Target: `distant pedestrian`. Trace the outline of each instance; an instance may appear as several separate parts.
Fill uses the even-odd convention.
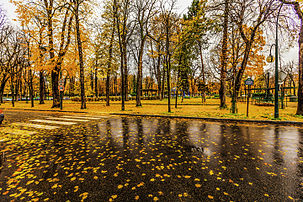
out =
[[[2,110],[0,108],[0,123],[1,125],[4,119],[4,115]]]

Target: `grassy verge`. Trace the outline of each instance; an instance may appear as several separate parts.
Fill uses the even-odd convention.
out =
[[[99,113],[117,113],[140,114],[161,115],[182,116],[201,117],[242,119],[259,120],[274,120],[274,107],[270,106],[259,106],[252,104],[250,106],[249,113],[249,117],[246,117],[246,103],[238,103],[238,114],[232,114],[229,108],[225,109],[219,109],[219,99],[211,99],[201,106],[201,98],[184,99],[184,104],[175,109],[174,100],[171,107],[172,112],[168,114],[168,108],[166,104],[168,100],[157,101],[159,100],[150,100],[142,101],[142,107],[135,107],[135,101],[129,101],[127,102],[125,111],[121,111],[121,106],[119,101],[111,102],[111,106],[107,107],[105,106],[105,102],[87,102],[87,109],[83,110],[80,109],[80,103],[67,100],[64,100],[63,107],[63,111],[81,111],[94,114]],[[303,116],[299,116],[295,115],[296,109],[296,103],[288,103],[288,106],[284,109],[280,109],[280,120],[285,121],[303,121]],[[59,110],[57,109],[51,109],[52,101],[46,101],[46,104],[40,105],[37,100],[33,109],[28,102],[20,101],[16,103],[15,108],[22,109],[49,110]],[[11,109],[12,107],[11,103],[7,102],[0,106],[3,109]],[[229,99],[227,103],[231,103]]]

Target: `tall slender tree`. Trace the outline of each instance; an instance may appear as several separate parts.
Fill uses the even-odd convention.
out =
[[[228,23],[230,8],[229,1],[231,0],[225,0],[224,7],[225,7],[224,12],[224,16],[223,33],[222,48],[221,63],[220,82],[220,88],[219,92],[220,100],[220,108],[225,108],[227,107],[226,102],[226,83],[227,65],[227,51],[228,33]]]
[[[80,22],[80,7],[87,1],[83,0],[71,0],[71,4],[70,8],[71,8],[75,17],[75,21],[76,37],[78,50],[79,58],[80,79],[81,103],[81,109],[86,109],[86,101],[85,90],[84,71],[84,65],[83,46],[83,42],[81,37]]]
[[[299,19],[300,25],[299,24],[300,27],[298,43],[299,49],[299,69],[298,67],[299,73],[298,71],[299,76],[298,95],[298,102],[296,114],[299,115],[303,115],[303,12],[302,7],[299,2],[300,1],[292,1],[284,0],[280,0],[280,2],[292,6],[295,11],[295,12]]]
[[[142,106],[141,100],[142,84],[142,80],[143,56],[145,47],[145,43],[147,39],[150,29],[150,22],[153,17],[156,13],[156,0],[135,0],[134,8],[136,15],[137,26],[140,40],[139,41],[139,45],[138,60],[137,58],[138,64],[137,82],[136,89],[136,106]]]

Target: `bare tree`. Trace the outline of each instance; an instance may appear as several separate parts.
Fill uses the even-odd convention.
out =
[[[299,69],[298,67],[299,73],[299,77],[298,96],[298,102],[296,115],[303,115],[303,12],[299,2],[295,1],[281,0],[279,1],[283,3],[292,6],[295,11],[295,12],[299,19],[300,23],[300,29],[298,42],[299,48]]]
[[[128,60],[127,53],[128,55],[127,49],[129,37],[132,35],[132,24],[130,21],[131,5],[131,1],[129,0],[113,0],[114,2],[114,12],[116,25],[117,29],[117,33],[119,41],[120,55],[120,62],[121,68],[120,68],[122,84],[121,87],[122,100],[121,107],[122,111],[126,110],[125,109],[125,105],[126,97],[128,93],[127,76],[128,78]]]
[[[134,5],[134,10],[136,17],[137,27],[139,35],[139,49],[137,61],[138,61],[137,86],[136,84],[136,106],[142,106],[141,100],[142,86],[142,75],[143,57],[145,45],[148,35],[150,31],[150,22],[153,17],[156,13],[156,7],[155,7],[157,0],[135,0]]]
[[[25,55],[26,51],[24,45],[24,40],[23,35],[19,32],[15,31],[12,27],[8,26],[2,31],[5,31],[0,34],[1,37],[3,42],[0,45],[0,59],[1,71],[0,71],[2,79],[1,80],[1,88],[0,90],[1,102],[2,100],[3,93],[5,86],[9,79],[10,81],[11,92],[12,98],[12,105],[14,108],[15,104],[15,91],[16,75],[18,75],[22,70],[24,66],[25,59]]]
[[[254,43],[255,43],[257,31],[261,29],[261,27],[265,22],[271,18],[278,7],[275,0],[258,1],[252,0],[240,0],[230,5],[232,6],[231,13],[233,22],[236,23],[241,36],[245,44],[245,48],[243,58],[241,64],[238,71],[235,76],[235,79],[233,92],[232,113],[236,113],[236,105],[237,99],[241,85],[242,78],[248,63],[252,48]],[[250,32],[245,32],[245,27],[250,27]]]
[[[80,15],[81,15],[80,11],[80,7],[84,4],[86,0],[71,0],[71,7],[70,7],[75,17],[76,38],[77,42],[78,51],[79,57],[80,76],[80,82],[81,100],[81,109],[86,109],[86,102],[84,76],[84,68],[83,49],[82,44],[83,42],[81,38],[80,23]]]
[[[224,20],[223,29],[222,51],[221,60],[221,65],[220,84],[220,89],[219,93],[220,97],[220,108],[225,108],[227,107],[226,102],[226,83],[227,65],[227,52],[228,34],[228,22],[230,9],[229,0],[225,0]]]
[[[161,4],[161,15],[163,18],[163,27],[165,31],[165,53],[166,51],[165,59],[166,73],[167,79],[166,77],[167,83],[168,105],[168,112],[171,112],[171,63],[172,49],[171,45],[172,45],[171,39],[173,32],[174,19],[175,15],[174,11],[176,4],[176,0],[171,0],[165,3],[163,1]]]
[[[70,44],[71,38],[71,32],[73,19],[74,15],[70,11],[70,5],[65,5],[58,4],[53,0],[43,0],[42,5],[39,4],[44,15],[47,26],[47,32],[48,44],[47,49],[49,53],[50,63],[54,66],[51,71],[52,83],[53,100],[53,104],[52,108],[56,108],[60,106],[58,85],[59,75],[61,71],[61,66],[63,62],[66,53]],[[62,24],[59,25],[57,29],[60,30],[60,37],[58,41],[58,46],[55,45],[54,27],[55,17],[59,10],[62,15],[63,19]],[[54,50],[57,46],[59,50]],[[63,6],[67,6],[66,10]],[[57,52],[57,57],[55,56]]]

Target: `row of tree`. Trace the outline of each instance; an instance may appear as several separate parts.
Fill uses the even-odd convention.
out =
[[[302,13],[299,2],[268,0],[194,0],[189,8],[187,13],[182,16],[176,13],[176,1],[148,0],[107,0],[102,2],[102,6],[92,0],[14,0],[17,10],[21,29],[17,29],[6,23],[4,12],[2,12],[0,47],[1,82],[0,95],[2,99],[4,90],[10,86],[10,91],[13,97],[16,92],[28,91],[33,103],[35,81],[39,79],[39,86],[40,104],[44,103],[45,91],[45,84],[50,81],[53,100],[53,107],[59,107],[59,96],[58,83],[60,78],[64,79],[64,84],[69,83],[70,87],[79,89],[81,98],[81,109],[86,108],[86,96],[90,86],[95,96],[99,95],[101,81],[105,80],[107,106],[109,102],[111,80],[119,75],[122,104],[121,108],[125,111],[125,103],[128,99],[130,78],[135,78],[134,85],[136,97],[136,106],[142,106],[141,100],[143,87],[142,83],[145,78],[149,78],[156,84],[160,100],[167,94],[168,102],[168,111],[171,112],[171,96],[172,86],[177,91],[188,91],[198,84],[202,85],[202,102],[206,101],[205,85],[219,83],[220,107],[224,109],[227,105],[226,98],[228,92],[232,98],[232,112],[237,113],[236,103],[244,79],[250,76],[263,77],[265,64],[264,47],[273,39],[271,30],[278,16],[279,10],[284,3],[279,27],[284,36],[292,36],[287,38],[292,39],[300,32],[298,26],[302,25],[290,20],[296,13],[302,23]],[[300,50],[299,72],[292,75],[293,81],[297,77],[299,90],[298,94],[299,100],[297,114],[303,114],[302,67],[303,55]],[[289,12],[292,6],[296,10],[293,14]]]

